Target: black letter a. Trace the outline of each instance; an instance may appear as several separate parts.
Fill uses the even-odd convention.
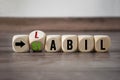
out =
[[[54,49],[55,50],[56,50],[55,41],[53,40],[52,39],[51,44],[50,50]]]

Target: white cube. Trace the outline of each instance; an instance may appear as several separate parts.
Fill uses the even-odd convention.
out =
[[[98,52],[107,52],[109,49],[111,44],[111,40],[109,36],[107,35],[96,35],[94,36],[95,42],[95,50]]]
[[[60,51],[61,47],[61,36],[59,35],[47,35],[46,38],[45,50],[48,52],[56,52]]]
[[[94,37],[91,35],[78,35],[78,50],[82,52],[89,52],[93,50],[94,48]]]
[[[42,31],[38,30],[34,30],[36,31],[32,31],[29,35],[29,38],[30,46],[33,51],[40,51],[44,49],[45,42],[46,34]]]
[[[77,49],[77,35],[62,35],[62,50],[65,52],[75,52]]]
[[[18,52],[28,52],[29,50],[29,39],[28,35],[14,35],[12,41],[12,45],[13,51]]]

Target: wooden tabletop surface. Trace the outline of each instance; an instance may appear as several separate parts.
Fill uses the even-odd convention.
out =
[[[78,52],[74,53],[65,53],[61,52],[57,53],[47,53],[43,51],[44,52],[32,53],[33,52],[27,53],[14,53],[11,46],[12,36],[16,34],[28,34],[29,32],[30,31],[22,33],[18,32],[6,32],[2,31],[4,32],[0,32],[0,80],[120,80],[120,31],[76,31],[65,31],[44,31],[48,34],[89,34],[93,35],[98,34],[106,34],[110,36],[112,40],[112,45],[109,52],[105,53],[82,53]]]
[[[99,30],[103,31],[108,30],[120,30],[120,18],[0,18],[0,32],[4,31],[11,32],[16,32],[14,31],[20,32],[31,31],[37,29],[43,30],[46,31],[54,31],[52,30],[57,31],[76,31],[85,30],[83,31],[89,30],[87,31],[92,30],[99,31]]]

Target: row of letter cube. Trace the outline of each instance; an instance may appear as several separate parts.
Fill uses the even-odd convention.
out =
[[[91,35],[46,35],[43,31],[37,30],[36,30],[32,32],[28,35],[17,35],[13,36],[12,45],[13,50],[16,52],[26,52],[30,51],[30,49],[35,52],[38,51],[43,51],[41,50],[45,49],[45,51],[50,52],[57,52],[62,50],[64,52],[74,52],[78,51],[83,52],[89,52],[93,51],[100,52],[107,52],[109,49],[111,44],[111,40],[109,36],[107,35],[93,35],[95,36]]]

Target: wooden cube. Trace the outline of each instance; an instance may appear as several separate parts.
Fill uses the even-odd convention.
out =
[[[75,52],[77,49],[77,35],[62,35],[62,50],[65,52]]]
[[[29,38],[30,46],[33,51],[42,51],[44,48],[46,35],[43,31],[38,30],[34,30],[36,31],[32,31],[29,35]]]
[[[13,51],[18,52],[28,52],[29,50],[29,39],[28,35],[14,35],[12,41],[12,45]]]
[[[93,50],[94,48],[94,37],[91,35],[78,35],[78,50],[82,52],[89,52]]]
[[[95,50],[98,52],[107,52],[109,49],[111,44],[111,40],[109,36],[107,35],[96,35],[94,36],[95,42]]]
[[[45,50],[48,52],[56,52],[60,51],[61,47],[61,36],[59,35],[47,35],[46,38]]]

